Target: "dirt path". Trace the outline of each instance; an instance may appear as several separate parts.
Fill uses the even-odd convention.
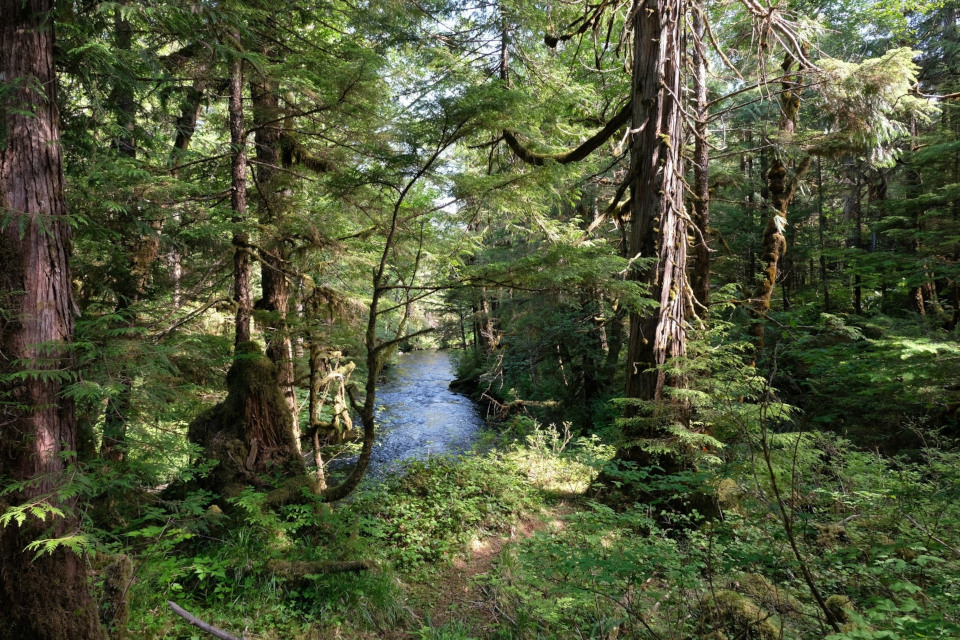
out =
[[[495,593],[483,578],[494,570],[503,553],[512,545],[544,530],[560,531],[564,525],[561,518],[574,510],[567,503],[560,503],[536,517],[525,517],[512,527],[509,536],[496,535],[473,541],[467,553],[454,559],[450,566],[432,580],[430,586],[417,588],[420,593],[411,593],[416,612],[423,626],[440,627],[457,621],[470,630],[470,637],[483,637],[498,627],[509,622],[504,613],[499,607]]]

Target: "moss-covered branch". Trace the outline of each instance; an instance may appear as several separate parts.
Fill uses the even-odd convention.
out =
[[[563,153],[548,154],[531,151],[521,145],[514,132],[505,129],[502,136],[514,154],[524,162],[537,166],[543,166],[549,159],[562,165],[582,160],[604,143],[619,129],[630,120],[632,113],[632,103],[628,102],[615,117],[608,122],[602,129],[576,148]]]

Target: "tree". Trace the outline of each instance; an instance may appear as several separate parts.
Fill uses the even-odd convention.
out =
[[[0,388],[3,416],[0,431],[0,477],[13,484],[2,498],[6,525],[0,533],[0,610],[4,611],[0,639],[98,639],[104,636],[86,582],[86,569],[79,556],[63,544],[34,558],[32,543],[51,538],[69,538],[77,523],[72,500],[59,497],[57,491],[67,480],[67,469],[76,448],[77,429],[73,402],[61,396],[62,385],[71,379],[69,342],[73,339],[75,311],[68,259],[71,233],[66,210],[55,86],[52,0],[4,0],[0,5],[0,76],[5,81],[0,96],[0,203],[2,207],[2,231],[0,235],[0,308],[4,309],[0,329]]]

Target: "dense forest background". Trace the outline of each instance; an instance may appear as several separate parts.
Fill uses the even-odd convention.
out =
[[[68,2],[0,0],[0,640],[114,638],[417,638],[867,639],[960,637],[960,342],[960,3],[953,0],[812,1],[705,0],[417,0]],[[430,347],[456,352],[457,390],[474,398],[491,425],[470,454],[410,461],[371,480],[367,471],[378,433],[378,388],[399,353]]]

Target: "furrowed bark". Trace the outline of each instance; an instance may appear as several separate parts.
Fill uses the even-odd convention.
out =
[[[31,481],[21,490],[5,494],[0,510],[35,503],[61,508],[65,514],[43,522],[31,515],[22,526],[9,525],[0,530],[0,640],[83,638],[93,640],[104,638],[96,606],[89,593],[84,562],[77,554],[62,547],[36,558],[26,546],[37,539],[66,536],[78,527],[73,499],[61,500],[55,493],[65,480],[67,452],[76,450],[77,428],[73,402],[61,396],[63,383],[70,379],[71,363],[69,344],[73,339],[75,310],[68,259],[71,237],[66,208],[55,88],[53,14],[53,0],[0,0],[0,76],[9,91],[0,105],[0,211],[0,308],[4,309],[0,330],[0,395],[3,403],[3,420],[0,429],[0,476],[16,482]]]
[[[706,242],[710,221],[709,164],[709,146],[707,140],[707,63],[703,39],[705,32],[702,4],[692,11],[693,40],[694,90],[696,101],[696,121],[694,125],[695,142],[693,162],[694,166],[693,205],[694,239],[693,247],[694,263],[692,289],[697,300],[704,308],[709,307],[710,287],[710,252]]]
[[[682,8],[681,0],[645,0],[634,18],[633,123],[638,130],[631,139],[631,173],[637,176],[630,187],[633,216],[630,243],[630,257],[655,258],[655,265],[649,269],[631,268],[630,277],[647,284],[660,307],[644,314],[631,312],[626,397],[646,400],[661,400],[665,385],[680,383],[669,379],[661,366],[671,358],[686,355],[686,313],[689,291],[686,270],[687,246],[687,226],[683,212],[682,157],[680,152],[682,131],[681,110],[678,98],[682,92],[680,72],[680,47]]]

